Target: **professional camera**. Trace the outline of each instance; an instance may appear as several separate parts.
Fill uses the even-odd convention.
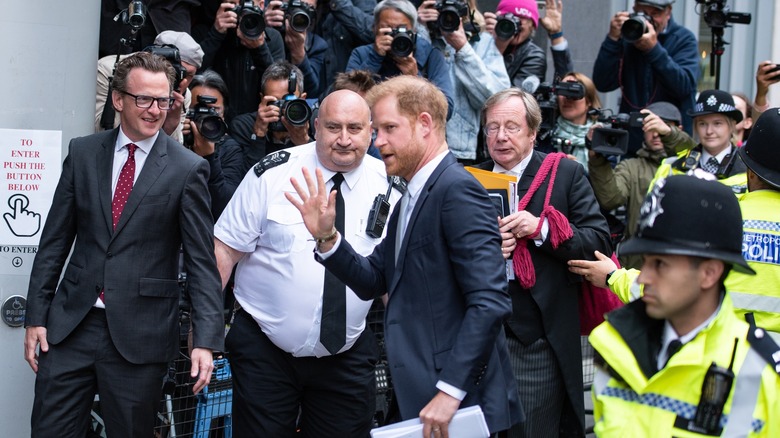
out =
[[[129,3],[127,10],[127,14],[124,20],[124,22],[132,27],[137,29],[142,27],[145,23],[146,17],[146,6],[142,2],[138,0],[134,0]]]
[[[143,51],[151,53],[166,59],[173,67],[175,72],[175,78],[173,86],[174,91],[180,92],[179,88],[182,80],[187,76],[187,72],[181,63],[180,53],[177,47],[171,44],[167,44],[163,45],[155,45],[147,46]]]
[[[467,16],[469,12],[468,4],[461,0],[437,0],[437,1],[434,7],[439,13],[439,17],[433,24],[434,28],[437,28],[442,31],[447,32],[452,32],[457,31],[460,26],[461,18]]]
[[[197,97],[198,103],[188,111],[186,116],[197,128],[201,136],[212,142],[215,142],[221,139],[227,131],[227,126],[219,114],[217,110],[209,106],[217,103],[217,98],[212,96],[201,95]],[[194,136],[192,132],[184,137],[184,144],[188,146],[192,146],[194,142]]]
[[[509,40],[519,33],[522,27],[520,18],[510,13],[506,13],[497,17],[497,21],[494,30],[497,38],[504,40]]]
[[[630,127],[641,127],[645,115],[637,112],[632,112],[631,114],[621,113],[615,115],[610,109],[593,109],[588,112],[589,116],[598,115],[598,121],[608,126],[594,129],[591,144],[591,149],[595,152],[605,155],[623,155],[627,153],[629,136],[627,129]]]
[[[282,4],[282,8],[285,12],[285,16],[289,23],[291,28],[297,32],[302,33],[311,27],[316,15],[315,9],[309,4],[300,0],[289,0],[288,2]]]
[[[245,36],[250,39],[258,39],[263,33],[265,29],[264,11],[254,4],[253,0],[244,0],[232,10],[237,14],[238,20],[238,27]]]
[[[292,126],[303,126],[310,120],[312,111],[305,99],[299,99],[293,94],[287,94],[280,100],[269,103],[269,105],[280,107],[280,113]],[[273,131],[282,132],[287,130],[280,120],[269,124],[269,130]]]
[[[695,0],[704,8],[703,17],[706,24],[711,28],[722,29],[729,26],[728,23],[745,24],[750,24],[752,18],[750,13],[734,12],[730,12],[730,7],[725,4],[727,0]]]
[[[554,130],[557,121],[558,111],[558,104],[556,96],[566,97],[572,99],[582,99],[585,95],[585,90],[583,85],[578,82],[558,82],[551,83],[543,83],[536,87],[533,93],[540,107],[542,115],[542,122],[539,128],[540,137],[544,137]]]
[[[414,52],[416,44],[417,35],[406,27],[402,26],[397,28],[392,29],[391,35],[393,39],[391,45],[390,54],[398,58],[403,58],[408,56]]]
[[[638,41],[643,35],[643,34],[648,32],[648,23],[652,22],[652,18],[648,15],[642,12],[636,12],[629,15],[629,18],[625,21],[621,27],[621,35],[623,39],[630,43]]]

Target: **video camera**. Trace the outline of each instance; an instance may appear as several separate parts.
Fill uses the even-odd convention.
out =
[[[182,65],[179,49],[175,45],[169,44],[165,44],[163,45],[154,45],[148,46],[143,50],[146,52],[152,53],[165,59],[172,65],[175,71],[175,78],[173,86],[174,91],[180,92],[179,88],[182,80],[187,76],[187,71]]]
[[[750,13],[736,12],[731,12],[730,7],[726,5],[726,0],[696,0],[697,3],[703,7],[703,17],[706,24],[711,28],[722,29],[729,26],[729,23],[742,24],[750,24],[752,18]]]
[[[392,29],[390,34],[393,39],[391,45],[390,53],[397,58],[403,58],[408,56],[415,51],[417,34],[404,26],[403,26]]]
[[[265,30],[266,25],[265,24],[264,12],[251,0],[244,0],[231,11],[237,14],[238,20],[238,29],[240,29],[244,36],[252,40],[259,39]]]
[[[631,127],[641,127],[646,114],[635,112],[629,114],[623,113],[614,114],[611,109],[593,109],[588,112],[589,116],[598,116],[598,121],[608,126],[594,129],[590,148],[595,152],[605,155],[623,155],[627,153],[628,148],[629,134],[627,130]]]
[[[285,17],[290,24],[290,27],[297,32],[302,33],[311,27],[316,16],[316,11],[311,5],[301,0],[290,0],[286,3],[283,3],[281,8],[285,13]]]
[[[533,94],[540,107],[542,116],[542,121],[538,133],[539,141],[547,140],[555,129],[558,115],[558,103],[556,97],[559,96],[575,99],[579,99],[584,98],[585,94],[584,86],[578,82],[564,82],[558,81],[551,83],[540,83],[538,77],[532,75],[522,82],[521,88],[525,91]]]
[[[212,142],[215,142],[221,139],[227,131],[227,126],[217,110],[209,106],[217,103],[217,98],[212,96],[205,95],[201,95],[197,97],[198,102],[194,107],[189,109],[186,116],[197,128],[201,136]],[[184,144],[191,147],[194,143],[194,134],[191,132],[184,137]]]

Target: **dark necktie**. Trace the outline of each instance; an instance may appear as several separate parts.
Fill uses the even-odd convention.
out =
[[[702,164],[702,168],[709,173],[713,174],[713,175],[717,174],[720,165],[716,158],[715,157],[711,157],[705,162],[707,163]]]
[[[121,170],[112,201],[112,212],[113,226],[115,230],[126,203],[133,188],[136,165],[134,155],[137,146],[131,143],[127,145],[128,153],[128,158]]]
[[[329,352],[335,355],[345,345],[346,329],[346,287],[343,283],[326,269],[325,273],[320,337],[320,341]],[[336,173],[331,179],[333,183],[332,190],[336,190],[336,215],[335,226],[343,240],[344,236],[345,205],[341,190],[341,185],[344,180],[342,173]]]
[[[672,356],[676,354],[681,348],[683,344],[682,343],[679,339],[675,339],[671,341],[667,347],[666,351],[667,355],[666,361],[664,365],[665,368]]]
[[[119,178],[114,193],[112,204],[112,218],[113,228],[115,229],[134,184],[134,178],[136,165],[134,155],[137,145],[131,143],[127,145],[128,153],[128,157],[120,172]],[[101,290],[99,297],[101,301],[104,301],[104,290]]]

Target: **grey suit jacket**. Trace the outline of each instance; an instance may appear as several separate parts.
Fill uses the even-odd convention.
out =
[[[179,246],[183,245],[192,305],[193,346],[223,350],[224,327],[221,285],[213,248],[213,226],[207,182],[209,174],[208,163],[161,132],[151,150],[133,188],[116,228],[112,229],[112,164],[118,129],[71,140],[32,269],[25,326],[46,326],[48,342],[58,344],[67,338],[89,311],[101,290],[105,290],[106,315],[111,337],[121,355],[134,364],[165,362],[175,358],[179,344],[178,312],[179,308],[178,263]],[[68,265],[64,265],[72,247],[72,253]]]
[[[395,393],[403,419],[418,417],[420,411],[437,393],[436,382],[440,380],[468,392],[460,407],[481,405],[491,433],[507,429],[524,418],[512,372],[502,323],[511,311],[495,209],[483,187],[449,153],[435,170],[424,186],[410,218],[396,265],[394,254],[399,209],[395,210],[389,222],[387,236],[368,258],[358,256],[346,241],[322,263],[365,300],[387,292],[389,296],[385,316],[385,338]]]

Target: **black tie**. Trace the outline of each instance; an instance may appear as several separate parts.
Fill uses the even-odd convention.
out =
[[[679,339],[675,339],[671,341],[667,347],[666,351],[667,355],[666,361],[664,365],[665,368],[672,356],[676,354],[681,348],[683,344],[682,343]]]
[[[326,269],[325,273],[321,324],[320,341],[331,354],[337,354],[345,344],[346,330],[346,287],[343,283]],[[333,184],[332,190],[336,190],[336,214],[335,227],[344,239],[344,231],[345,205],[341,190],[341,185],[344,180],[342,173],[336,173],[331,179]]]

